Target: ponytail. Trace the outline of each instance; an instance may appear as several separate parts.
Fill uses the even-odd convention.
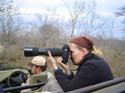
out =
[[[101,57],[103,57],[103,52],[102,54],[101,50],[97,49],[93,44],[93,48],[92,53],[93,53]]]

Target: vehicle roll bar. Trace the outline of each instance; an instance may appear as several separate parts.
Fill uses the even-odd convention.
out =
[[[67,92],[65,93],[88,93],[96,91],[100,89],[102,89],[110,86],[124,82],[125,82],[125,77],[118,77],[120,78],[115,78],[115,79],[104,82],[97,84],[82,88]],[[38,83],[30,85],[20,86],[8,88],[4,88],[4,92],[8,92],[17,91],[24,89],[32,88],[42,86],[46,84],[46,82],[40,82],[42,83]]]
[[[88,93],[99,90],[100,89],[102,89],[113,85],[118,84],[122,82],[125,82],[125,77],[121,77],[111,80],[101,83],[90,86],[82,88],[68,92],[66,93]]]
[[[25,89],[37,87],[45,85],[47,82],[42,82],[34,84],[30,85],[20,86],[15,87],[5,88],[2,90],[5,92],[10,92],[17,91]]]

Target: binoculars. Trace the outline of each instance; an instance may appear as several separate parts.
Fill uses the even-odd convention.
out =
[[[30,57],[34,56],[43,55],[48,56],[48,51],[50,51],[53,57],[54,56],[62,56],[63,60],[64,61],[62,61],[65,65],[68,61],[70,50],[68,45],[65,45],[61,48],[44,48],[30,47],[25,47],[24,50],[24,56],[26,57]]]

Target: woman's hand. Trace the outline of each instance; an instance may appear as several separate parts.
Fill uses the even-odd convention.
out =
[[[54,69],[57,69],[58,67],[55,60],[52,55],[50,51],[48,51],[48,55],[49,55],[48,59],[50,63]]]
[[[69,74],[70,76],[71,72],[69,68],[69,65],[67,64],[65,64],[61,61],[63,60],[62,57],[59,57],[57,60],[57,62],[65,71],[68,76]],[[54,69],[57,69],[58,67],[55,60],[52,55],[50,51],[48,51],[48,55],[49,55],[48,59],[50,63]]]
[[[67,75],[70,75],[71,73],[70,69],[69,68],[69,64],[67,64],[69,63],[65,64],[61,61],[63,60],[62,57],[59,57],[57,60],[58,64],[64,69]]]

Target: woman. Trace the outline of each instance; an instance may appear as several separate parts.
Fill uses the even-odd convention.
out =
[[[108,65],[104,60],[104,59],[99,56],[96,55],[101,54],[101,52],[97,51],[93,43],[90,39],[80,36],[82,37],[78,37],[71,40],[69,45],[70,49],[70,57],[72,61],[75,65],[78,65],[77,73],[74,76],[73,73],[70,73],[68,66],[64,64],[61,61],[63,60],[60,58],[58,58],[57,62],[61,64],[65,69],[68,74],[68,75],[62,72],[62,70],[57,66],[56,62],[52,56],[50,52],[48,52],[49,56],[49,60],[51,64],[54,69],[54,73],[57,80],[60,85],[65,92],[70,91],[81,88],[92,85],[106,81],[113,79],[113,75],[111,71],[109,66]]]

